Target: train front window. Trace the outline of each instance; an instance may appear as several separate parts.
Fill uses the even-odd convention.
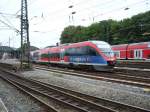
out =
[[[114,53],[111,48],[110,45],[106,44],[99,44],[101,45],[97,45],[97,46],[102,52],[103,53],[107,56],[109,57],[113,57],[114,55]]]

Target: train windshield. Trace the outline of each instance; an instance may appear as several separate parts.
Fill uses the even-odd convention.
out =
[[[114,52],[112,51],[111,47],[108,43],[101,41],[96,41],[94,42],[97,46],[102,52],[103,53],[107,56],[109,57],[113,57],[114,56]]]
[[[100,48],[103,53],[107,56],[109,57],[113,57],[114,55],[114,53],[111,48]]]

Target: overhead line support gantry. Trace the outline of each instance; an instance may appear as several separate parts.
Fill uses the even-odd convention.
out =
[[[30,55],[30,49],[29,34],[29,29],[28,16],[27,1],[28,0],[21,0],[21,67],[20,65],[22,71],[23,69],[23,62],[25,61],[27,65],[26,66],[27,68],[31,68]]]

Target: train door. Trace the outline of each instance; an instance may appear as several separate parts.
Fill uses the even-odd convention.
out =
[[[137,49],[135,50],[134,51],[134,59],[142,59],[142,49]]]
[[[64,62],[64,58],[65,50],[63,47],[61,50],[60,48],[60,62]]]

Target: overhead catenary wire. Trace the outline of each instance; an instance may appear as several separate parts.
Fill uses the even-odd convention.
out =
[[[21,15],[12,14],[3,12],[0,12],[0,14],[2,14],[8,17],[11,16],[9,17],[14,17],[15,18]]]
[[[106,12],[101,13],[97,15],[93,16],[95,18],[104,16],[110,13],[115,12],[122,10],[124,10],[125,7],[123,6],[121,7],[117,8],[119,7],[113,9]],[[133,7],[131,6],[141,5],[141,3],[145,4],[145,0],[142,1],[130,4],[127,6]],[[64,15],[60,15],[60,16],[56,18],[53,16],[54,17],[49,20],[53,21],[56,21],[57,18],[58,20],[62,18],[61,17],[65,16],[65,13]],[[82,19],[78,17],[77,20],[81,20]],[[77,14],[82,12],[83,11],[79,11]]]
[[[11,24],[12,27],[13,25],[2,13],[0,14],[5,20],[6,21],[10,24]]]
[[[88,8],[89,7],[85,8],[85,10],[83,9],[82,9],[78,12],[76,13],[79,14],[77,13],[81,13],[86,10],[93,9],[92,8],[92,7],[96,7],[96,5],[98,6],[101,5],[100,8],[101,6],[106,8],[108,8],[104,6],[107,5],[113,2],[114,2],[114,0],[110,0],[108,1],[102,2],[101,4],[97,4],[93,6],[91,6]],[[119,11],[119,9],[123,9],[124,7],[120,8],[118,8],[111,10],[107,12],[105,12],[103,13],[103,12],[97,15],[92,16],[95,17],[95,18],[99,16],[100,16],[104,15],[103,16],[114,11],[115,13],[115,11]],[[74,4],[75,7],[80,7],[80,5],[84,4],[88,1],[84,0],[78,3]],[[56,15],[57,16],[58,12],[57,13],[57,15],[56,12],[55,11],[49,14],[50,17],[52,13],[55,13],[55,15],[53,15],[53,17],[55,20],[57,19],[55,18],[60,19],[60,18],[55,17],[57,18],[54,17]],[[30,6],[34,3],[38,1],[39,0],[35,0],[37,1],[32,2],[29,4]],[[60,9],[60,13],[63,12],[65,11],[62,9]],[[43,17],[46,18],[47,16],[43,14]],[[58,17],[66,16],[65,15],[65,14],[61,16]],[[69,10],[68,9],[67,6],[65,9]],[[129,4],[128,6],[130,6]]]
[[[29,7],[34,3],[38,1],[39,0],[35,0],[31,2],[28,4],[28,8]],[[20,9],[16,11],[15,15],[18,15],[19,12],[21,12],[21,9]]]
[[[74,6],[79,6],[83,3],[86,3],[93,0],[86,1],[88,0],[84,0],[82,1],[81,1],[77,3],[76,3],[71,2],[71,4],[68,4],[68,7],[64,7],[53,12],[51,12],[44,16],[47,17],[50,15],[61,13],[67,10],[68,10],[68,9],[70,5],[73,5],[72,9]]]
[[[96,15],[92,15],[93,18],[97,18],[97,17],[106,15],[112,12],[116,12],[124,9],[126,7],[124,6],[121,7],[112,9],[106,12],[102,12]],[[66,16],[66,13],[59,15],[58,16],[58,12],[57,14],[51,16],[52,15],[48,15],[52,17],[49,19],[52,21],[60,20],[62,16],[63,17]],[[130,7],[135,6],[133,5],[138,5],[139,4],[140,6],[141,3],[145,3],[145,0],[141,1],[139,1],[135,3],[129,4],[127,5]],[[78,11],[76,15],[78,15],[79,13],[83,13],[81,12],[85,10],[81,9],[82,10]],[[77,19],[79,20],[80,19],[80,20],[84,18],[80,18],[79,19],[79,15]],[[46,16],[44,15],[45,20],[46,20]],[[90,11],[89,10],[88,7],[86,10]],[[105,2],[102,3],[104,3],[103,6],[104,7]],[[110,2],[108,1],[107,1],[108,3]],[[105,7],[105,8],[109,9],[106,7]],[[63,11],[62,9],[61,11]],[[41,21],[40,23],[42,23]],[[90,14],[89,13],[89,15],[90,15]]]
[[[59,10],[55,11],[51,13],[48,13],[49,15],[44,15],[45,20],[46,18],[51,17],[50,19],[52,21],[52,20],[55,20],[56,21],[58,19],[60,20],[61,19],[61,17],[63,17],[66,16],[66,13],[63,14],[63,13],[61,13],[61,12],[66,12],[63,10],[63,8]],[[104,7],[104,5],[109,3],[115,0],[109,0],[109,1],[102,2],[102,5]],[[89,8],[86,7],[86,8],[80,10],[80,11],[77,12],[78,15],[80,13],[86,10],[89,10]],[[78,7],[83,4],[80,4],[82,2],[74,4],[74,7]],[[91,9],[92,7],[98,6],[98,4],[95,5],[94,6],[90,6]],[[64,8],[65,10],[69,10],[68,7],[66,7]],[[60,10],[61,15],[58,15]],[[41,22],[39,24],[44,22]],[[52,14],[54,13],[55,15]],[[84,0],[85,3],[85,0]],[[82,1],[83,2],[83,1]],[[78,5],[79,4],[79,5]],[[99,5],[100,5],[100,4]]]
[[[120,7],[122,8],[117,8],[104,13],[103,14],[103,15],[102,14],[94,16],[92,17],[96,17],[94,18],[101,16],[104,16],[105,15],[114,11],[118,11],[118,9],[123,9],[125,7]],[[108,0],[110,1],[103,2],[101,5],[104,7],[105,4],[109,5],[106,3],[112,3],[110,2],[114,0]],[[79,3],[77,4],[74,5],[83,5],[81,4],[80,3],[84,3],[86,1],[84,0],[83,1]],[[95,7],[97,5],[98,7],[98,4],[94,5],[93,7]],[[80,12],[85,11],[83,10],[77,13],[82,13]],[[46,18],[45,14],[44,17],[45,18]],[[63,14],[61,17],[64,16]],[[92,8],[92,6],[89,7]],[[88,9],[89,8],[85,9],[88,10]],[[55,17],[54,19],[56,20]],[[143,2],[143,1],[142,0],[142,2]],[[35,2],[34,1],[34,3],[35,3]],[[130,5],[129,4],[129,6],[130,6]],[[62,9],[61,10],[62,12]],[[15,14],[14,13],[14,15],[15,15]]]
[[[69,10],[68,7],[64,7],[64,8],[59,9],[53,12],[51,12],[44,16],[46,18],[50,16],[54,16],[53,17],[61,13]],[[104,5],[110,4],[109,3],[114,1],[115,0],[110,0],[108,1],[102,2],[102,4],[96,4],[89,7],[84,8],[79,11],[78,13],[80,13],[86,10],[88,10],[94,7],[102,5],[104,8]],[[80,2],[75,4],[72,4],[74,8],[75,6],[77,8],[86,3],[90,1],[88,1],[84,0]],[[83,3],[83,4],[82,5],[82,3]],[[56,15],[53,15],[54,14]]]
[[[132,5],[136,5],[134,4],[132,4]],[[124,9],[124,7],[121,8]],[[117,8],[116,11],[118,11]],[[52,29],[51,33],[53,31]],[[51,24],[46,24],[49,25]],[[40,33],[41,33],[41,32],[37,32]],[[130,5],[131,7],[131,3]],[[41,31],[43,32],[45,31]],[[140,3],[140,5],[141,5],[141,4]]]
[[[8,28],[13,30],[17,33],[20,33],[20,31],[16,28],[13,26],[12,26],[1,20],[0,21],[0,22],[7,26]]]
[[[125,8],[126,7],[118,7],[120,8],[115,8],[106,12],[98,14],[99,15],[93,16],[95,17],[102,16],[102,14],[105,15],[112,12],[118,11]],[[145,2],[145,0],[138,2],[128,5],[128,7],[134,6]]]

